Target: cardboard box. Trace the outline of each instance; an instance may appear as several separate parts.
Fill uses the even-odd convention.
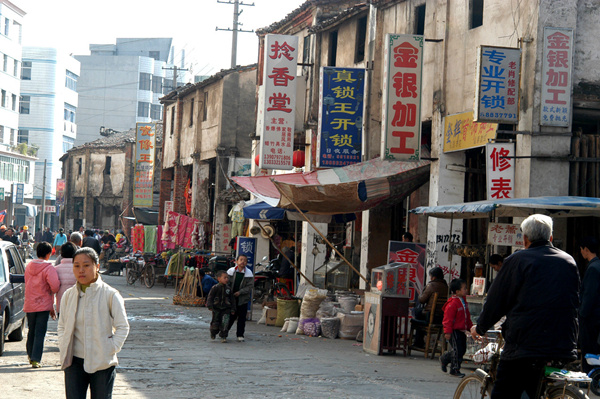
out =
[[[266,313],[266,325],[271,326],[275,326],[276,321],[277,317],[277,309],[268,309]]]

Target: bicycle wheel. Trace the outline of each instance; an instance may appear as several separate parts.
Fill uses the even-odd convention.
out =
[[[600,396],[600,369],[596,369],[589,378],[592,378],[592,382],[590,384],[590,388],[592,391],[596,396]]]
[[[277,283],[274,288],[274,295],[276,298],[287,299],[291,299],[291,294],[288,288],[285,284],[281,283]]]
[[[127,282],[129,285],[133,285],[137,279],[137,273],[133,266],[128,263],[126,267],[126,276]]]
[[[155,273],[154,268],[152,264],[146,264],[144,268],[143,277],[144,275],[144,284],[145,284],[147,288],[151,288],[154,286],[155,282]]]
[[[547,398],[550,399],[589,399],[589,397],[580,389],[574,386],[570,385],[566,387],[566,389],[562,386],[558,386],[554,387],[549,390]],[[564,390],[564,396],[563,393],[563,388]]]
[[[457,387],[453,397],[455,399],[471,399],[480,398],[482,399],[488,397],[489,399],[491,392],[491,387],[486,390],[486,392],[482,392],[483,388],[484,378],[476,374],[473,374],[468,376],[464,377]]]

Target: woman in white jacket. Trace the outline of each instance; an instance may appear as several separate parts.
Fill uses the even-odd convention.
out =
[[[58,333],[61,365],[65,373],[66,399],[85,399],[89,387],[93,398],[111,399],[115,376],[115,367],[118,363],[116,354],[120,351],[128,335],[129,328],[123,299],[117,290],[104,283],[99,274],[99,262],[97,253],[92,248],[80,248],[75,254],[73,261],[73,271],[78,283],[66,291],[62,298],[60,315],[58,325]]]

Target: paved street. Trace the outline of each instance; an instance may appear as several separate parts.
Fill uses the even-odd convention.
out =
[[[314,338],[284,334],[280,336],[279,329],[249,322],[247,326],[246,343],[230,342],[223,344],[209,339],[208,325],[211,313],[205,308],[186,308],[172,305],[173,289],[157,285],[150,290],[139,285],[127,286],[123,277],[107,276],[104,280],[120,290],[125,300],[131,327],[130,335],[119,357],[120,361],[114,393],[114,398],[219,398],[223,397],[300,398],[450,398],[459,380],[440,373],[438,361],[426,360],[421,357],[405,358],[401,356],[375,356],[366,354],[355,341]],[[59,366],[56,328],[58,324],[54,321],[49,324],[42,369],[36,370],[30,368],[26,357],[25,342],[7,342],[5,355],[0,358],[0,398],[38,398],[51,399],[64,397],[63,375]]]

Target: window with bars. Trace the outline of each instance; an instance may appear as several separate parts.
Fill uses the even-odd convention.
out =
[[[65,88],[66,87],[74,91],[78,90],[77,89],[77,82],[78,76],[70,71],[68,69],[66,72]]]

